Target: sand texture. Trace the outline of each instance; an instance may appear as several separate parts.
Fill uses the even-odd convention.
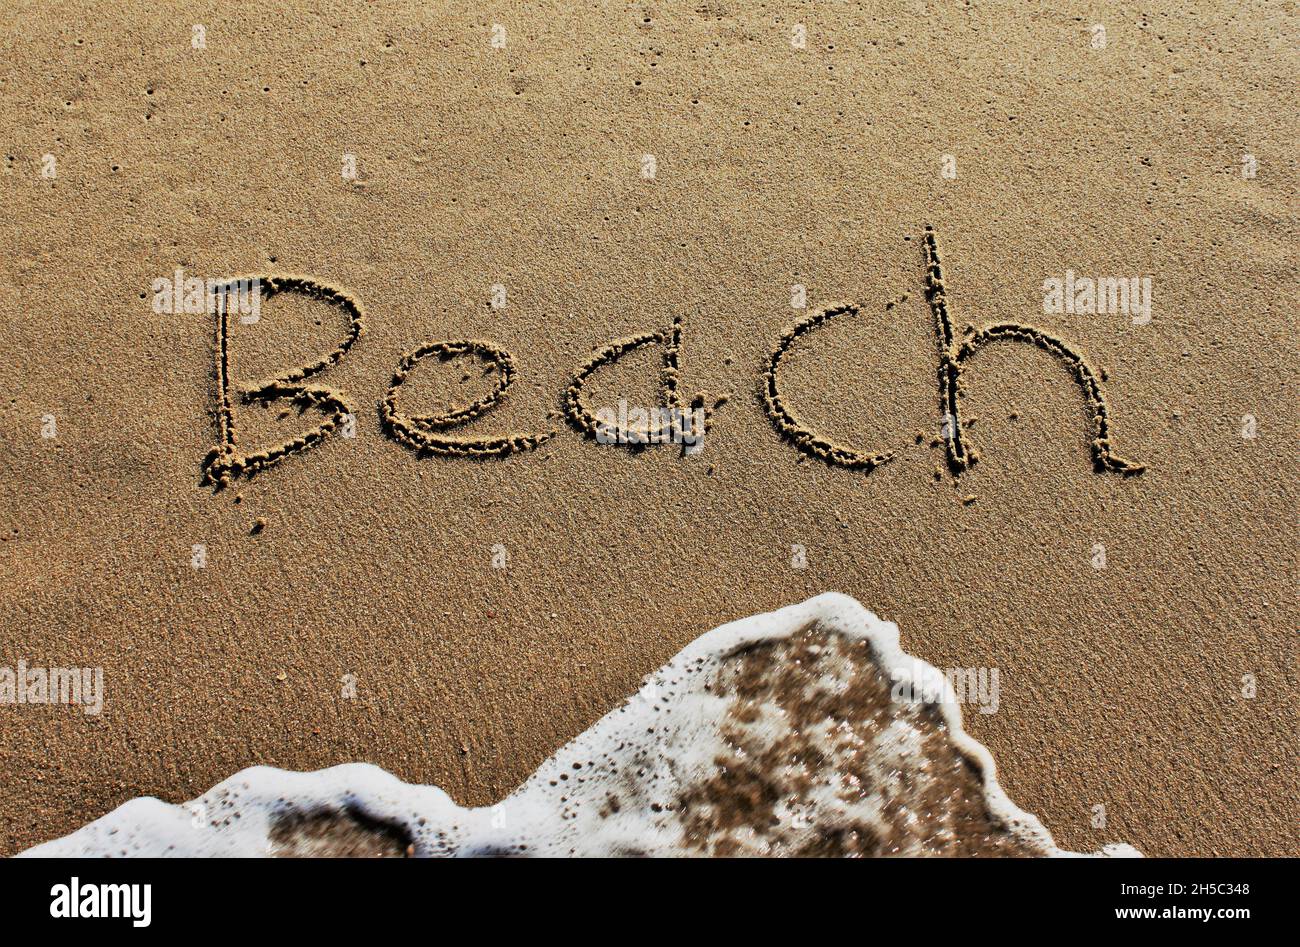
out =
[[[142,794],[181,803],[253,764],[308,771],[361,760],[476,807],[501,799],[692,640],[717,625],[836,590],[899,626],[904,649],[940,668],[998,669],[997,712],[964,709],[967,732],[992,752],[1004,790],[1072,852],[1127,841],[1147,855],[1298,855],[1297,324],[1297,12],[1287,3],[1093,4],[1075,10],[1009,2],[496,4],[486,13],[460,3],[8,3],[0,20],[0,666],[103,668],[104,709],[0,703],[0,854],[56,838]],[[153,284],[178,270],[202,278],[261,277],[260,317],[154,311]],[[1045,280],[1075,276],[1151,278],[1151,312],[1045,311]],[[601,444],[602,437],[669,427],[600,426],[596,410],[620,402],[700,413],[702,444]]]

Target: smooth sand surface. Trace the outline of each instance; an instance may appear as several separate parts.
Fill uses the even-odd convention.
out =
[[[900,625],[904,648],[938,666],[1000,669],[999,711],[966,714],[967,730],[994,753],[1003,787],[1069,850],[1126,840],[1150,855],[1297,854],[1296,482],[1296,14],[1282,3],[1174,4],[1029,12],[1020,4],[498,4],[485,14],[459,4],[314,2],[283,5],[8,3],[0,14],[0,533],[0,665],[103,667],[105,710],[0,705],[0,853],[61,836],[137,794],[181,802],[252,763],[307,770],[362,759],[476,805],[498,799],[690,640],[719,623],[835,589]],[[336,365],[313,378],[356,408],[356,427],[218,492],[201,485],[203,459],[218,442],[213,317],[153,312],[150,283],[182,267],[195,276],[298,274],[343,290],[364,309],[365,333]],[[559,416],[565,387],[593,351],[623,337],[669,329],[682,316],[681,393],[723,397],[700,454],[600,446]],[[451,436],[559,433],[538,448],[501,459],[422,457],[383,430],[379,407],[401,357],[427,342],[486,338],[512,355],[516,374],[504,403]],[[1082,389],[1051,355],[1027,345],[991,346],[964,369],[962,412],[981,462],[957,478],[945,462],[923,231],[937,230],[954,324],[1027,323],[1070,343],[1100,372],[1117,451],[1148,468],[1135,478],[1094,471]],[[247,386],[324,357],[348,329],[339,308],[289,294],[267,300],[258,323],[229,328],[231,383]],[[802,336],[782,368],[782,390],[803,424],[838,444],[897,456],[868,474],[805,457],[764,413],[763,373],[783,331],[835,302],[861,307]],[[1154,278],[1151,322],[1125,314],[1043,314],[1043,280],[1065,273]],[[419,364],[398,394],[408,415],[471,402],[492,391],[481,361]],[[646,346],[593,378],[592,403],[654,399],[659,350]],[[234,403],[242,450],[273,448],[319,421]],[[808,312],[790,308],[793,284],[807,286]],[[356,155],[359,179],[342,178],[342,155]]]

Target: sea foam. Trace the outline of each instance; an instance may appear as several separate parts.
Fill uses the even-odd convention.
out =
[[[371,764],[350,764],[305,774],[258,766],[241,771],[190,803],[175,806],[153,798],[137,798],[64,838],[29,849],[26,856],[220,856],[413,855],[417,856],[942,855],[1065,856],[1038,819],[1015,806],[997,783],[991,754],[963,731],[954,691],[942,674],[900,650],[897,628],[841,594],[824,594],[797,605],[723,625],[701,636],[645,681],[640,691],[553,755],[516,791],[492,807],[462,808],[436,787],[407,784]],[[1128,845],[1107,845],[1100,855],[1138,855]]]

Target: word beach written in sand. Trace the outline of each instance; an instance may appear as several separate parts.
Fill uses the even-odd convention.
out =
[[[356,413],[343,393],[311,382],[341,361],[365,331],[360,303],[342,291],[306,277],[267,276],[227,281],[228,287],[257,279],[263,301],[279,294],[297,294],[339,309],[346,318],[348,328],[334,349],[313,362],[248,387],[232,388],[228,320],[231,306],[222,303],[224,286],[216,286],[217,444],[203,461],[203,482],[220,490],[236,478],[251,476],[316,445],[348,425]],[[431,341],[402,356],[378,409],[384,433],[420,455],[486,459],[531,452],[560,433],[554,430],[468,438],[451,432],[486,415],[505,399],[518,374],[514,356],[491,341],[476,339]],[[688,403],[681,390],[679,355],[684,325],[677,317],[669,328],[618,340],[600,349],[579,369],[561,396],[561,416],[574,431],[591,439],[636,450],[669,443],[694,447],[712,426],[714,410],[726,400],[719,397],[711,406],[705,393],[693,394]],[[1064,366],[1081,390],[1087,407],[1093,469],[1127,476],[1141,473],[1145,467],[1115,454],[1109,412],[1096,370],[1069,344],[1031,325],[997,322],[955,337],[935,231],[927,226],[924,236],[926,297],[934,322],[939,358],[937,375],[942,437],[950,470],[960,474],[980,457],[965,431],[960,404],[968,362],[989,345],[1005,342],[1027,343],[1048,353]],[[768,359],[761,380],[761,404],[777,432],[797,450],[830,465],[869,472],[895,458],[892,449],[866,450],[839,444],[805,424],[791,410],[780,380],[783,360],[807,335],[833,319],[860,314],[861,306],[849,304],[824,308],[782,333]],[[432,357],[444,362],[469,356],[484,360],[497,377],[493,391],[470,404],[439,414],[408,414],[399,407],[399,393],[418,363]],[[658,408],[651,411],[593,409],[584,390],[591,377],[633,351],[649,346],[662,347]],[[237,398],[242,404],[268,406],[275,403],[323,413],[319,425],[282,443],[254,451],[241,451],[232,404]],[[886,304],[886,312],[908,299],[906,295]]]

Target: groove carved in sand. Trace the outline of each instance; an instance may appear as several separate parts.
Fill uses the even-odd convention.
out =
[[[601,425],[584,397],[584,389],[589,378],[602,368],[611,365],[624,355],[647,345],[658,344],[663,345],[663,358],[660,374],[660,387],[662,407],[673,410],[673,425],[680,425],[683,414],[681,398],[679,357],[682,335],[682,319],[675,316],[670,331],[645,333],[616,341],[596,352],[577,372],[563,395],[563,413],[573,429],[594,440],[604,427],[610,443],[621,443],[638,449],[649,443],[680,442],[680,430],[666,430],[657,424],[648,430],[626,430],[618,426]],[[705,405],[706,395],[698,392],[693,398],[689,407],[690,417],[698,410],[703,412],[705,434],[712,426],[712,410]]]
[[[266,406],[284,400],[304,411],[315,408],[327,414],[326,420],[314,428],[271,448],[244,454],[238,452],[238,438],[231,402],[231,367],[227,296],[218,286],[216,332],[216,370],[218,386],[217,422],[218,443],[204,460],[202,482],[219,490],[238,477],[250,477],[292,455],[316,446],[342,425],[353,410],[338,392],[328,388],[301,383],[339,363],[363,332],[363,317],[360,305],[343,291],[308,278],[292,276],[253,277],[258,282],[262,301],[282,293],[295,293],[340,308],[347,316],[348,328],[344,337],[332,351],[314,362],[238,392],[241,404]],[[231,280],[225,285],[234,286],[237,281]]]
[[[1095,371],[1078,352],[1063,341],[1035,327],[1014,323],[996,323],[972,331],[960,341],[955,341],[934,229],[927,225],[924,236],[926,263],[926,297],[934,320],[940,355],[938,378],[941,409],[945,417],[944,436],[949,467],[958,474],[977,462],[979,453],[966,442],[960,405],[963,364],[989,344],[1002,341],[1028,342],[1060,360],[1068,368],[1084,394],[1089,414],[1092,456],[1095,470],[1129,476],[1143,473],[1144,466],[1114,454],[1108,407]],[[828,307],[808,317],[783,333],[769,358],[763,378],[763,402],[767,415],[779,433],[801,452],[835,466],[870,471],[894,458],[895,451],[863,452],[836,443],[807,427],[791,410],[780,387],[779,372],[783,359],[802,336],[838,316],[859,314],[860,306],[850,304]],[[885,307],[889,311],[909,298],[905,295]]]
[[[423,455],[431,455],[478,458],[501,457],[534,449],[554,436],[554,431],[537,434],[508,434],[503,436],[474,439],[447,437],[439,432],[469,422],[485,414],[504,399],[517,373],[512,355],[490,342],[479,340],[452,340],[425,344],[402,357],[380,407],[381,421],[386,432],[396,440]],[[469,405],[440,415],[406,415],[398,410],[397,392],[417,363],[430,355],[436,355],[441,362],[465,355],[476,355],[491,363],[496,370],[497,380],[493,391]]]
[[[894,458],[894,451],[861,452],[829,440],[813,431],[797,418],[790,408],[780,387],[779,372],[782,361],[802,336],[840,315],[857,315],[861,310],[855,304],[828,307],[810,316],[782,334],[775,349],[770,356],[763,378],[763,402],[768,415],[778,432],[801,452],[835,466],[870,471]],[[886,311],[907,299],[907,295],[887,304]]]
[[[379,409],[384,432],[420,454],[475,458],[502,457],[533,450],[556,435],[557,431],[478,438],[452,438],[443,432],[481,417],[504,399],[517,374],[513,356],[490,341],[467,339],[426,343],[402,357]],[[585,436],[639,448],[651,443],[680,443],[682,430],[662,426],[683,424],[682,417],[703,415],[703,432],[712,428],[712,412],[699,392],[683,410],[679,361],[683,320],[675,316],[670,330],[645,333],[619,340],[597,351],[577,372],[562,396],[562,412],[569,425]],[[348,331],[335,349],[311,364],[239,392],[242,404],[268,404],[286,400],[304,411],[313,407],[328,416],[316,427],[270,449],[240,454],[232,405],[228,310],[225,293],[218,293],[216,370],[218,381],[218,443],[203,462],[203,482],[219,489],[237,477],[248,476],[318,444],[343,424],[353,410],[336,390],[302,383],[338,363],[364,331],[360,304],[341,291],[303,276],[259,277],[263,298],[290,291],[339,307],[348,317]],[[949,468],[959,474],[977,461],[978,454],[967,442],[960,404],[963,365],[987,345],[1002,341],[1027,342],[1052,355],[1066,365],[1082,390],[1088,407],[1094,469],[1134,476],[1146,468],[1114,453],[1108,407],[1096,373],[1080,354],[1063,341],[1032,326],[1014,323],[994,323],[955,339],[934,229],[927,225],[924,236],[926,298],[935,323],[940,360],[937,376]],[[895,457],[894,450],[861,451],[832,441],[805,425],[792,410],[779,381],[783,360],[802,337],[836,317],[861,313],[859,305],[847,304],[822,309],[783,333],[768,360],[762,380],[762,401],[768,417],[779,433],[801,452],[835,466],[869,472]],[[670,410],[644,430],[630,430],[601,423],[587,401],[585,389],[590,377],[628,353],[654,343],[664,347],[659,379],[662,407]],[[498,375],[494,391],[468,405],[437,415],[408,415],[399,411],[397,393],[419,361],[432,354],[444,361],[471,354],[490,362]],[[906,294],[884,306],[888,312],[910,298]]]
[[[1141,474],[1146,468],[1113,453],[1108,407],[1096,374],[1081,355],[1064,342],[1033,326],[1013,323],[991,324],[969,334],[959,342],[955,341],[951,317],[948,308],[935,230],[927,225],[924,236],[926,263],[926,294],[934,319],[940,352],[939,383],[941,408],[948,422],[945,431],[949,466],[956,472],[963,471],[978,460],[978,453],[965,442],[960,404],[962,365],[988,344],[1001,341],[1016,341],[1034,345],[1063,362],[1081,388],[1088,406],[1092,438],[1090,444],[1094,467],[1099,472],[1112,472],[1127,476]]]

